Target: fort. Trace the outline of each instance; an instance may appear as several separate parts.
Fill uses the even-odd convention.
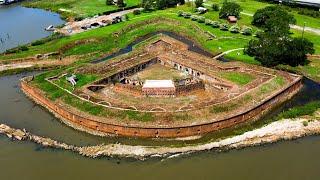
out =
[[[163,35],[148,41],[144,46],[136,47],[133,52],[98,64],[90,64],[73,69],[72,72],[61,72],[53,76],[47,76],[44,80],[68,95],[68,100],[63,99],[51,100],[45,92],[38,88],[37,78],[26,78],[21,81],[22,89],[29,97],[52,112],[64,122],[73,127],[94,134],[154,138],[169,138],[195,136],[202,135],[222,129],[257,120],[273,108],[290,98],[300,89],[302,77],[289,73],[253,65],[249,65],[238,62],[222,62],[191,51],[187,45],[171,37]],[[80,85],[73,86],[65,80],[66,73],[73,73],[78,75]],[[88,103],[91,108],[100,110],[94,113],[87,112],[88,110],[74,104]],[[80,83],[81,80],[93,75],[98,77],[92,80]]]

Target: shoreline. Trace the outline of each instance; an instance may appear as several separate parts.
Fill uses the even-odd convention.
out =
[[[163,158],[172,158],[181,155],[212,150],[219,151],[227,151],[233,149],[238,149],[266,144],[274,143],[283,140],[291,140],[307,136],[320,134],[320,111],[318,110],[315,116],[306,118],[286,119],[273,122],[261,128],[246,132],[246,133],[217,141],[209,142],[202,144],[179,147],[149,146],[114,144],[108,144],[106,145],[102,144],[94,146],[77,146],[71,145],[48,138],[35,135],[25,130],[23,130],[12,128],[4,124],[0,124],[0,134],[6,135],[7,137],[21,141],[30,141],[38,144],[44,147],[46,147],[72,151],[80,155],[91,158],[104,157],[111,157],[132,158],[140,160],[145,160],[148,158],[158,157]]]

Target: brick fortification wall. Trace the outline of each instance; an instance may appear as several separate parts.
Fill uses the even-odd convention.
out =
[[[197,125],[193,125],[181,127],[165,128],[132,127],[121,126],[113,124],[109,124],[98,122],[93,119],[84,118],[65,109],[60,105],[53,102],[46,98],[40,91],[29,84],[22,79],[21,84],[22,90],[31,98],[36,102],[45,107],[63,120],[67,124],[77,129],[83,130],[93,134],[102,134],[104,135],[111,134],[123,136],[142,137],[147,138],[157,137],[166,138],[183,137],[200,135],[219,130],[224,128],[231,127],[244,122],[258,119],[269,110],[290,98],[302,87],[302,78],[299,78],[285,89],[269,99],[254,108],[243,113],[220,121]]]

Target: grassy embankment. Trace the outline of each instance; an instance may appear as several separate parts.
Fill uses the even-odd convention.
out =
[[[102,13],[105,12],[119,9],[119,7],[115,5],[106,5],[106,1],[104,0],[53,0],[55,1],[49,0],[35,0],[33,1],[24,1],[22,4],[27,7],[39,8],[53,11],[59,13],[64,18],[82,18],[91,17]],[[126,0],[127,7],[130,7],[134,6],[139,5],[141,1],[139,0]]]

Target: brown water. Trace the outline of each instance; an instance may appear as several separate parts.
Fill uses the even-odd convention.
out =
[[[185,179],[242,179],[246,180],[253,179],[288,179],[292,180],[311,179],[320,179],[320,158],[318,155],[320,151],[320,136],[314,137],[308,137],[293,141],[282,142],[271,145],[247,148],[240,150],[236,150],[220,153],[211,151],[192,154],[187,156],[169,159],[150,159],[144,162],[131,159],[103,158],[97,159],[86,158],[74,153],[62,150],[58,150],[43,148],[36,144],[29,142],[24,142],[12,141],[4,136],[0,136],[0,180],[14,180],[19,179],[24,180],[89,179]],[[62,124],[44,109],[27,99],[18,86],[18,80],[24,76],[33,74],[35,73],[26,73],[18,75],[0,77],[0,123],[4,123],[17,128],[25,128],[32,133],[53,138],[64,142],[81,145],[103,143],[119,142],[133,144],[145,142],[138,139],[114,138],[102,138],[89,135],[72,129]],[[152,142],[155,144],[164,142],[147,141],[148,145]],[[296,99],[303,98],[303,94],[300,94]]]

